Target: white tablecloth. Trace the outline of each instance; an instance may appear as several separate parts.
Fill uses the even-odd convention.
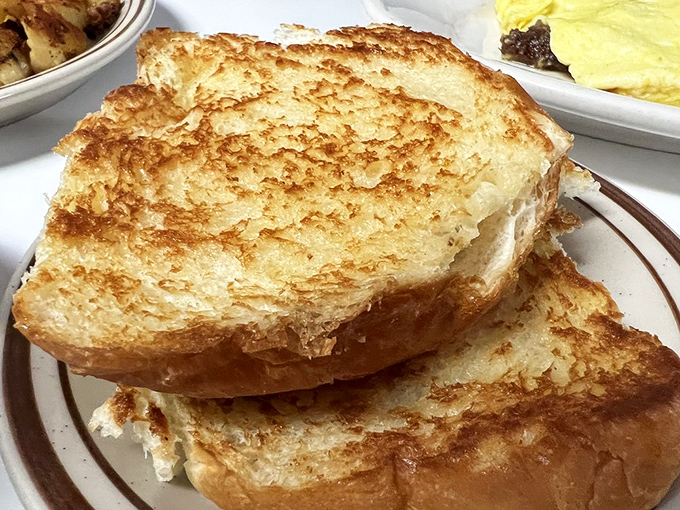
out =
[[[129,50],[69,97],[41,113],[9,126],[0,128],[0,289],[4,289],[14,269],[41,229],[48,199],[57,188],[64,159],[51,153],[51,148],[88,112],[98,109],[101,100],[108,91],[134,79],[135,62],[133,50]],[[247,33],[269,38],[280,23],[299,23],[324,30],[347,25],[365,24],[369,21],[359,0],[195,0],[160,0],[149,27],[163,26],[204,33],[224,32]],[[675,232],[680,232],[680,155],[650,151],[589,138],[577,136],[573,158],[604,176],[629,193],[667,223]],[[17,510],[23,508],[9,481],[4,466],[0,465],[0,509]]]

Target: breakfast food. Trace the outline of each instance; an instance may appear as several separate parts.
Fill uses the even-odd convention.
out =
[[[518,61],[544,69],[568,70],[576,83],[646,100],[680,106],[680,41],[677,36],[680,31],[680,3],[674,0],[611,2],[600,0],[578,0],[567,2],[552,0],[496,0],[496,9],[502,32],[501,52],[505,58]]]
[[[535,24],[531,26],[525,31],[521,31],[515,28],[501,38],[501,52],[504,58],[520,62],[541,69],[555,71],[568,72],[568,67],[561,63],[552,51],[550,44],[550,27],[539,19]]]
[[[0,86],[17,81],[31,74],[30,67],[27,57],[22,50],[23,45],[23,41],[18,33],[13,30],[4,27],[0,24]]]
[[[605,288],[579,274],[571,260],[548,238],[540,239],[521,272],[516,290],[465,334],[466,344],[449,344],[434,354],[425,355],[365,379],[286,394],[228,400],[200,400],[123,387],[94,413],[90,426],[108,435],[121,436],[125,421],[131,420],[135,435],[151,455],[159,480],[171,480],[182,452],[187,457],[183,468],[197,489],[224,509],[314,508],[521,509],[649,509],[658,503],[680,471],[680,359],[651,335],[621,325],[621,315]]]
[[[339,379],[357,378],[437,347],[490,308],[513,281],[536,236],[555,206],[559,174],[572,166],[566,155],[572,140],[510,78],[479,65],[441,37],[393,26],[337,29],[324,35],[301,27],[286,27],[281,34],[288,46],[227,34],[205,37],[162,29],[145,34],[138,45],[138,80],[109,94],[100,111],[84,118],[56,149],[68,158],[61,185],[52,202],[32,267],[14,300],[13,312],[21,333],[76,371],[130,385],[200,397],[229,397],[310,388]]]
[[[121,0],[0,0],[0,86],[9,84],[39,72],[52,68],[82,53],[88,48],[89,38],[96,38],[116,20],[121,8]]]

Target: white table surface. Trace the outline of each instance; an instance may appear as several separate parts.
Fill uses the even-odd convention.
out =
[[[134,52],[130,50],[74,93],[54,106],[36,115],[0,129],[0,290],[5,288],[16,266],[41,229],[48,201],[57,188],[64,159],[51,153],[51,148],[88,112],[98,109],[102,98],[108,91],[133,80],[135,75]],[[163,26],[204,33],[227,32],[246,33],[269,38],[280,23],[298,23],[324,30],[347,25],[365,24],[369,21],[359,0],[193,0],[159,0],[149,27]],[[663,220],[676,232],[680,232],[680,155],[644,150],[577,135],[572,157],[610,180],[633,196]],[[0,510],[17,510],[22,508],[0,461]]]

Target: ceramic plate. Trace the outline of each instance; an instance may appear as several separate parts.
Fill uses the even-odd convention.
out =
[[[145,459],[141,448],[129,439],[103,439],[88,432],[86,425],[93,410],[114,392],[114,385],[104,381],[71,375],[63,365],[30,344],[12,327],[11,298],[32,258],[32,250],[25,258],[13,277],[0,308],[0,344],[2,348],[0,371],[2,390],[0,401],[0,445],[6,467],[21,500],[28,509],[135,509],[192,510],[215,509],[214,505],[195,492],[184,475],[168,483],[156,482],[150,459]],[[563,201],[566,206],[579,214],[584,221],[584,228],[561,238],[565,248],[586,275],[605,284],[626,315],[626,321],[656,334],[668,345],[680,353],[680,240],[661,222],[634,200],[608,182],[602,181],[601,191],[584,199]],[[658,509],[668,510],[680,508],[680,483],[676,483],[668,496]]]
[[[450,37],[457,46],[488,66],[511,75],[566,129],[578,133],[642,147],[680,153],[680,108],[627,97],[578,85],[560,73],[540,71],[522,64],[503,61],[499,50],[500,28],[497,22],[493,0],[363,0],[368,16],[376,22],[402,24]]]
[[[135,42],[137,37],[149,22],[155,6],[155,0],[122,0],[122,10],[115,24],[88,50],[60,65],[11,84],[0,87],[0,126],[21,119],[44,109],[64,98],[82,84],[94,73],[120,55]]]

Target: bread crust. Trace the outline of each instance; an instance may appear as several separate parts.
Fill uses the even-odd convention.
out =
[[[407,434],[396,435],[390,443],[378,446],[392,452],[380,468],[360,472],[339,480],[319,482],[299,489],[250,485],[196,442],[190,446],[192,461],[185,466],[189,478],[201,493],[226,510],[311,508],[400,509],[437,510],[444,508],[487,510],[557,510],[562,508],[597,510],[648,510],[658,504],[680,473],[680,362],[676,353],[662,346],[644,360],[653,378],[638,377],[612,384],[605,398],[574,396],[548,397],[536,404],[518,405],[502,415],[469,418],[470,424],[452,440],[446,452],[430,457],[422,457]],[[518,444],[517,433],[536,425],[547,431],[540,440],[530,445]],[[502,462],[479,469],[477,455],[484,449],[493,449]],[[620,326],[603,318],[616,335],[635,336],[624,332]],[[368,443],[358,448],[375,448]]]
[[[659,503],[679,474],[680,434],[677,417],[680,412],[680,392],[671,390],[672,385],[680,387],[680,377],[663,382],[664,387],[646,409],[641,409],[638,398],[630,411],[613,419],[597,406],[580,404],[574,415],[550,405],[523,416],[511,416],[505,420],[470,430],[471,440],[463,449],[460,444],[452,444],[449,452],[433,457],[420,459],[409,456],[408,439],[401,439],[397,449],[405,453],[393,457],[382,467],[330,482],[324,481],[299,490],[277,487],[251,487],[201,447],[194,444],[192,451],[196,458],[185,466],[190,480],[201,493],[225,510],[313,508],[320,510],[341,508],[366,509],[400,509],[437,510],[444,508],[487,510],[557,510],[562,508],[597,510],[647,510]],[[509,451],[509,462],[480,471],[474,465],[474,448],[488,434]],[[537,444],[521,448],[504,438],[510,438],[520,419],[524,428],[536,421],[552,431]],[[676,354],[660,353],[658,363],[671,363],[675,370],[680,369]],[[642,387],[653,395],[655,388]],[[625,400],[616,404],[626,408]],[[548,419],[538,415],[548,412]],[[569,402],[556,402],[559,407]]]

